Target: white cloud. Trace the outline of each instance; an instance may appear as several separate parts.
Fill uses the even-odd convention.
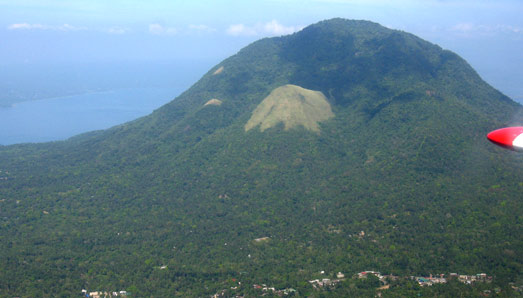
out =
[[[304,27],[290,26],[285,26],[281,24],[276,20],[273,20],[264,24],[259,23],[254,26],[250,27],[243,24],[238,24],[230,25],[226,32],[230,35],[235,36],[253,36],[257,35],[278,36],[289,34],[296,32],[302,29]]]
[[[518,34],[523,33],[523,28],[515,26],[509,25],[500,24],[496,25],[478,25],[471,23],[460,23],[451,27],[450,30],[456,32],[464,34],[488,34],[505,33],[509,33]]]
[[[63,24],[63,25],[55,27],[57,30],[66,31],[74,31],[83,30],[87,30],[87,28],[85,27],[78,27],[67,24]]]
[[[114,27],[112,27],[104,30],[106,33],[118,35],[124,34],[130,31],[128,28]]]
[[[214,32],[217,30],[213,28],[206,25],[201,25],[203,24],[197,25],[192,24],[188,26],[190,30],[194,30],[196,31],[209,33]]]
[[[150,24],[149,27],[149,31],[151,34],[158,35],[174,35],[178,33],[178,31],[176,28],[170,27],[166,27],[156,23],[154,24]]]
[[[12,24],[7,27],[10,30],[22,30],[39,29],[44,29],[44,26],[40,24],[33,24],[23,23],[19,23],[17,24]]]
[[[81,27],[73,26],[69,24],[57,25],[59,26],[53,25],[36,24],[22,23],[15,23],[17,24],[12,24],[7,27],[7,29],[12,30],[45,30],[66,31],[74,31],[87,30],[87,28],[85,27]]]
[[[270,34],[271,35],[285,35],[293,33],[302,29],[302,28],[292,26],[286,27],[288,26],[284,26],[275,20],[272,20],[272,21],[265,24],[264,26],[264,30],[265,32]]]
[[[459,23],[461,24],[457,24],[450,29],[453,31],[468,32],[474,30],[475,27],[476,26],[470,23]]]
[[[36,24],[22,23],[16,23],[8,26],[7,29],[10,30],[38,30],[61,31],[67,32],[74,31],[79,31],[90,30],[89,28],[82,26],[74,26],[69,24],[57,25]],[[114,26],[116,27],[91,29],[96,31],[105,33],[118,35],[127,33],[131,30],[128,28]]]
[[[243,24],[232,24],[234,25],[230,25],[226,32],[230,35],[235,36],[249,36],[258,35],[257,31],[253,28],[246,26]]]

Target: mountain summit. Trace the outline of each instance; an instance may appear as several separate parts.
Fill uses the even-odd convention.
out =
[[[367,269],[400,276],[456,272],[465,274],[488,273],[501,288],[521,279],[522,247],[521,201],[523,169],[522,156],[494,147],[485,140],[486,132],[521,120],[521,106],[485,83],[463,58],[406,32],[388,29],[372,22],[335,19],[314,24],[292,35],[259,40],[215,66],[186,92],[146,117],[103,131],[85,134],[64,142],[0,147],[0,296],[38,295],[51,291],[65,296],[81,289],[125,289],[139,296],[263,295],[255,285],[265,284],[276,289],[292,289],[305,296],[322,295],[308,280],[335,279],[338,271],[348,277],[329,288],[334,296],[374,295],[378,284],[351,279],[353,274]],[[419,291],[405,279],[389,292],[394,295],[414,296]],[[448,284],[449,293],[480,290]],[[424,288],[428,295],[447,295],[439,292]]]

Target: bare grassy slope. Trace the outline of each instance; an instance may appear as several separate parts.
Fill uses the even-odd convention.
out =
[[[257,107],[253,112],[251,117],[245,126],[245,132],[259,125],[261,132],[276,125],[280,122],[284,124],[286,130],[300,125],[309,130],[316,132],[320,131],[318,123],[335,117],[328,102],[322,92],[306,89],[299,86],[289,84],[274,89]]]

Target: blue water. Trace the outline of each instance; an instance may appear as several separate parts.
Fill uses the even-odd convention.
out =
[[[20,143],[63,140],[75,135],[88,131],[104,129],[144,116],[175,98],[181,92],[180,88],[135,88],[131,89],[122,89],[103,92],[97,92],[78,95],[24,102],[16,104],[8,108],[0,108],[0,144],[5,145]]]

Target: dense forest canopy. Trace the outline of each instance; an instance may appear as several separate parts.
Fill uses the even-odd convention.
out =
[[[463,58],[406,32],[391,30],[371,22],[334,19],[314,24],[292,35],[259,40],[214,67],[182,95],[150,115],[107,130],[81,135],[62,142],[0,146],[0,297],[72,297],[83,289],[109,291],[124,290],[138,297],[205,296],[221,293],[225,296],[262,294],[256,286],[262,284],[300,296],[374,296],[383,283],[373,277],[366,279],[351,278],[358,272],[370,270],[401,277],[457,273],[464,275],[486,274],[493,277],[490,284],[467,285],[457,281],[422,288],[410,278],[387,282],[390,288],[380,292],[390,296],[451,296],[458,293],[474,296],[499,289],[501,295],[511,296],[522,283],[522,231],[523,155],[488,144],[484,135],[493,129],[523,122],[521,106],[484,82]],[[256,109],[273,91],[288,84],[323,95],[333,114],[317,122],[318,131],[299,124],[286,130],[282,121],[265,129],[244,129]],[[316,288],[309,280],[336,279],[338,271],[346,277],[332,286]],[[308,102],[303,94],[293,101],[295,107]],[[296,109],[283,109],[290,118]]]

